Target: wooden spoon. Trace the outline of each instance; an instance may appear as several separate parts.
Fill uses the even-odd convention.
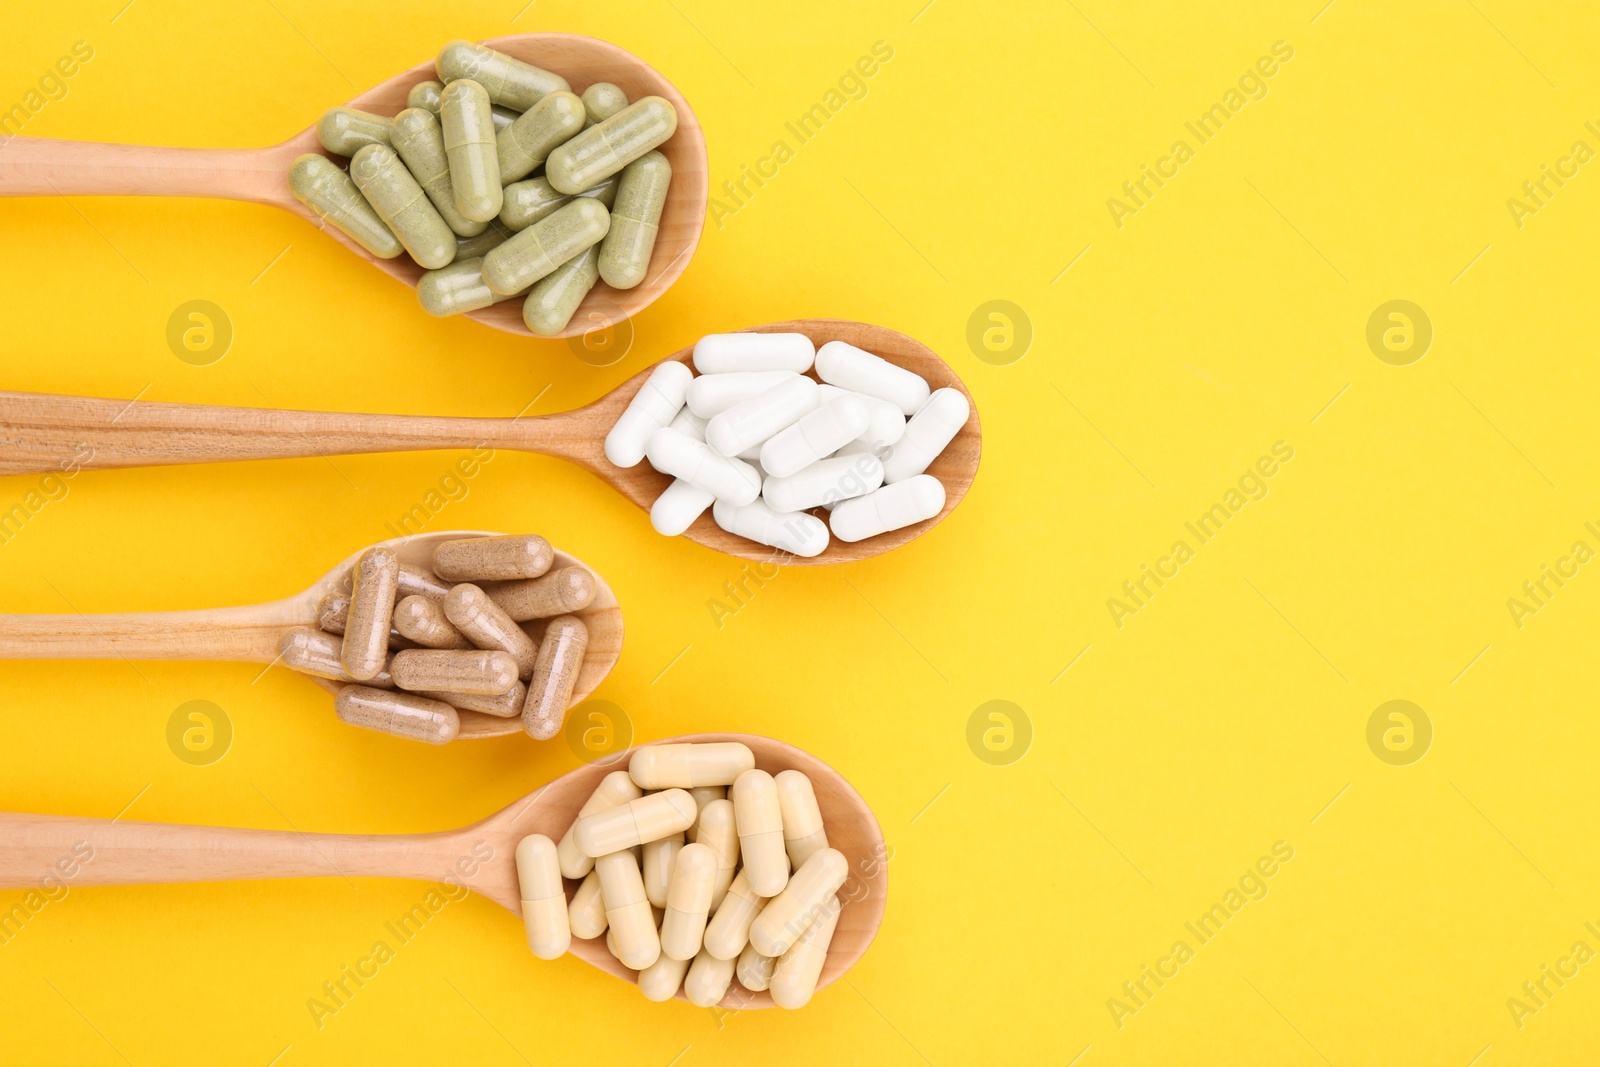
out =
[[[356,254],[414,288],[424,270],[404,254],[388,261],[373,256],[294,197],[286,181],[291,163],[308,152],[324,154],[313,127],[278,145],[262,149],[210,149],[154,147],[15,137],[0,145],[0,196],[64,195],[179,196],[232,199],[277,206],[305,218]],[[683,273],[699,241],[708,203],[708,163],[703,133],[689,104],[665,77],[634,55],[606,41],[564,33],[531,33],[486,40],[485,45],[565,77],[577,94],[596,82],[616,83],[632,101],[648,95],[662,96],[676,107],[679,127],[659,149],[672,164],[673,176],[649,272],[639,286],[620,292],[600,283],[586,297],[561,337],[577,336],[633,316],[654,302]],[[350,100],[349,106],[390,117],[405,108],[408,91],[419,82],[438,79],[431,59]],[[521,318],[521,301],[509,301],[469,313],[469,318],[506,331],[533,337]]]
[[[646,368],[591,405],[559,414],[505,419],[306,412],[139,402],[0,391],[0,475],[175,464],[491,446],[559,457],[584,467],[646,511],[672,481],[645,463],[623,470],[605,459],[603,439],[654,368]],[[816,558],[793,557],[723,531],[707,512],[683,535],[707,547],[746,559],[812,565],[846,562],[874,556],[912,540],[940,522],[964,497],[976,473],[982,446],[976,404],[965,427],[927,470],[946,486],[945,508],[931,520],[851,544],[834,539]],[[836,320],[807,319],[755,327],[754,332],[802,332],[818,344],[841,339],[922,375],[935,389],[949,385],[972,397],[954,371],[929,349],[913,339],[882,327]],[[668,358],[688,362],[692,345]]]
[[[463,885],[522,917],[513,853],[520,838],[537,832],[558,841],[605,773],[626,767],[629,752],[579,767],[478,823],[452,831],[397,835],[351,835],[211,827],[41,815],[0,813],[0,889],[22,889],[64,884],[73,887],[331,876],[393,877]],[[838,895],[845,902],[818,985],[819,990],[837,980],[864,954],[880,927],[886,905],[888,856],[882,832],[870,808],[845,778],[817,758],[788,744],[755,735],[718,733],[674,737],[658,743],[739,741],[753,749],[758,767],[772,773],[794,768],[807,774],[813,786],[831,846],[846,855],[851,873]],[[610,955],[602,938],[572,941],[569,953],[608,973],[633,983],[638,975]],[[773,1007],[769,993],[748,992],[734,982],[720,1006],[727,1008]],[[578,883],[567,883],[569,900]]]
[[[87,615],[0,615],[0,659],[139,659],[202,660],[274,663],[282,634],[297,627],[318,627],[318,603],[330,592],[349,592],[351,570],[365,547],[334,568],[306,590],[282,600],[250,606],[170,612]],[[588,627],[588,645],[572,698],[573,705],[589,697],[619,659],[623,633],[622,616],[615,595],[599,574],[565,552],[556,550],[553,567],[583,565],[596,577],[596,597],[589,607],[577,613]],[[395,551],[403,564],[428,566],[437,543],[451,539],[495,535],[479,531],[452,531],[413,535],[380,543]],[[491,738],[524,733],[520,717],[504,718],[461,709],[459,738]],[[335,694],[345,683],[307,676]]]

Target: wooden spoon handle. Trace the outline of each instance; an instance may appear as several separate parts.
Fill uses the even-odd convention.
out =
[[[130,659],[205,660],[266,663],[276,659],[279,639],[288,627],[311,624],[312,606],[288,600],[242,607],[172,612],[86,615],[0,615],[0,659]]]
[[[471,851],[461,833],[414,835],[345,835],[256,830],[11,813],[0,813],[0,889],[36,888],[45,895],[80,886],[147,884],[318,876],[384,876],[440,881],[449,873],[456,853]]]
[[[464,449],[498,445],[564,457],[590,466],[600,455],[599,441],[586,440],[581,428],[562,415],[504,419],[431,417],[235,408],[7,392],[0,392],[0,474],[44,473],[76,470],[435,449]]]
[[[218,198],[273,203],[287,200],[287,169],[291,160],[281,146],[267,149],[221,149],[175,148],[16,137],[0,145],[0,196],[71,195],[150,195]]]

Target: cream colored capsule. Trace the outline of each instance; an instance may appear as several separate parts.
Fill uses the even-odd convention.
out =
[[[834,894],[845,881],[849,871],[848,860],[836,849],[824,848],[812,854],[805,865],[795,871],[782,892],[772,899],[750,928],[750,942],[764,955],[780,957],[834,900]]]
[[[547,740],[560,732],[585,656],[588,640],[587,626],[578,616],[567,615],[551,619],[546,628],[528,685],[528,696],[523,709],[524,730],[534,739]]]
[[[523,321],[530,331],[539,336],[556,336],[564,330],[599,278],[599,246],[590,246],[533,285],[526,296],[523,306]]]
[[[672,174],[671,163],[659,151],[651,151],[630,163],[622,171],[612,213],[611,227],[600,247],[599,274],[613,289],[625,290],[638,286],[646,276],[659,230],[659,221],[665,205]]]
[[[571,934],[567,904],[556,855],[556,846],[547,836],[531,835],[520,840],[515,851],[515,860],[524,919],[529,947],[538,958],[549,960],[564,956],[570,944]]]
[[[662,953],[653,964],[638,973],[638,986],[644,997],[653,1002],[664,1002],[673,998],[683,983],[684,978],[690,967],[690,960],[677,960]]]
[[[838,898],[834,897],[799,938],[778,961],[771,977],[769,988],[774,1003],[783,1008],[793,1010],[804,1006],[814,993],[837,925],[841,908]]]
[[[579,811],[578,817],[565,833],[558,844],[558,855],[561,872],[565,878],[576,879],[582,877],[593,869],[593,857],[587,855],[577,848],[574,837],[577,822],[586,816],[606,811],[639,798],[644,794],[625,771],[615,771],[606,775]]]
[[[695,800],[698,810],[702,812],[707,804],[714,800],[726,799],[727,789],[722,786],[702,786],[689,788],[690,796]],[[692,841],[697,840],[699,827],[698,815],[696,821],[686,832],[687,840]]]
[[[736,966],[736,975],[741,986],[753,992],[759,992],[768,989],[777,961],[772,958],[761,955],[751,945],[746,945],[739,955]]]
[[[588,128],[552,152],[546,162],[546,176],[557,190],[566,193],[578,193],[617,173],[630,163],[668,139],[677,127],[677,114],[671,103],[658,96],[647,96],[607,119]]]
[[[471,80],[457,80],[447,85],[441,97],[440,116],[452,187],[459,212],[468,220],[486,222],[498,215],[503,201],[496,144],[496,138],[489,96],[481,85]]]
[[[784,889],[789,873],[788,858],[783,845],[781,814],[776,785],[771,775],[759,768],[740,773],[730,789],[742,858],[751,889],[762,897],[775,897]]]
[[[707,846],[699,844],[687,844],[680,850],[674,863],[660,935],[662,952],[677,959],[691,959],[699,952],[710,912],[712,895],[719,860],[717,854]]]
[[[635,970],[642,970],[654,963],[660,954],[660,941],[650,904],[646,897],[639,867],[633,853],[624,848],[597,857],[595,870],[598,875],[608,923],[615,940],[618,958],[626,966]]]
[[[734,960],[720,960],[702,951],[694,958],[684,982],[684,992],[687,1000],[698,1007],[713,1008],[721,1002],[733,978],[736,964]]]
[[[526,697],[526,686],[519,681],[513,689],[503,694],[486,695],[444,691],[420,691],[419,695],[446,702],[460,710],[471,710],[503,718],[511,718],[519,716]]]
[[[483,269],[485,282],[497,293],[508,295],[529,287],[584,250],[600,242],[609,230],[610,215],[605,206],[590,198],[575,198],[552,214],[517,234],[486,254]]]
[[[684,743],[643,746],[636,750],[629,763],[629,775],[643,789],[693,788],[731,785],[740,774],[755,767],[754,755],[747,746],[738,742]]]
[[[350,682],[356,681],[344,671],[341,660],[342,643],[337,636],[308,628],[296,628],[285,633],[279,643],[279,655],[284,665],[298,672],[327,679]],[[373,678],[361,680],[377,688],[392,688],[393,681],[386,664]]]
[[[668,892],[676,859],[685,844],[684,835],[679,833],[642,845],[641,867],[647,896],[653,907],[662,908],[667,907]]]
[[[455,708],[445,703],[416,695],[358,685],[347,685],[339,691],[335,703],[336,713],[341,720],[349,724],[431,744],[446,744],[459,734],[459,718]]]
[[[749,940],[750,927],[767,904],[767,900],[758,896],[750,889],[747,877],[741,871],[733,880],[705,931],[703,941],[705,950],[718,959],[733,959],[743,951]]]
[[[798,770],[781,771],[775,778],[782,820],[785,847],[793,869],[797,872],[817,850],[828,848],[828,840],[812,784],[808,777]]]
[[[393,629],[422,647],[436,649],[468,649],[473,647],[472,643],[449,622],[439,601],[419,594],[402,597],[396,604],[393,619]]]
[[[397,687],[412,691],[447,691],[491,695],[502,694],[514,688],[518,681],[518,664],[512,656],[502,651],[410,649],[395,654],[389,667]]]
[[[608,922],[598,874],[592,868],[584,878],[569,904],[568,909],[570,930],[573,937],[588,940],[598,937],[607,932]]]
[[[335,154],[348,157],[353,156],[363,147],[374,144],[389,145],[391,141],[391,124],[389,118],[348,107],[334,107],[325,112],[318,122],[316,129],[318,139],[324,148]]]
[[[371,680],[383,669],[388,651],[388,640],[397,590],[399,562],[393,551],[382,547],[369,548],[358,559],[351,574],[353,584],[340,659],[346,674],[356,681]]]
[[[296,159],[290,168],[289,183],[292,194],[321,218],[325,219],[370,253],[381,259],[392,259],[404,252],[404,247],[367,201],[348,174],[325,156],[311,152]]]
[[[538,652],[538,645],[481,587],[470,583],[462,583],[453,587],[443,602],[443,611],[449,622],[479,648],[503,650],[516,660],[520,679],[525,681],[531,678]]]
[[[613,957],[620,960],[620,953],[615,942],[614,933],[608,928],[605,932],[605,946],[607,950]]]
[[[580,612],[593,602],[598,586],[592,573],[582,566],[570,566],[557,569],[538,578],[510,582],[486,589],[490,597],[516,622]]]
[[[696,810],[693,800],[685,790],[674,789],[644,796],[613,808],[581,816],[575,825],[574,842],[580,852],[595,858],[684,831],[695,820]]]
[[[436,59],[435,67],[442,80],[448,83],[463,79],[472,79],[482,85],[494,103],[518,111],[527,111],[548,93],[570,90],[570,85],[565,78],[478,43],[457,39],[444,46]]]
[[[696,842],[711,847],[718,856],[718,870],[713,892],[712,909],[720,906],[733,880],[741,859],[740,842],[737,832],[734,804],[728,799],[709,801],[700,812],[697,824]]]
[[[524,178],[542,165],[551,151],[581,130],[586,120],[584,105],[578,97],[570,92],[558,90],[545,96],[497,134],[497,153],[502,185],[510,184]]]
[[[549,570],[553,557],[553,551],[545,539],[536,535],[509,535],[460,539],[443,542],[435,548],[433,560],[433,571],[441,578],[453,583],[535,578]]]

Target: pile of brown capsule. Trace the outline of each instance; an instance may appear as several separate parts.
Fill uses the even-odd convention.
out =
[[[391,118],[345,107],[332,108],[317,124],[318,139],[330,154],[349,158],[348,169],[323,154],[303,154],[291,167],[288,183],[297,198],[376,257],[390,259],[405,253],[426,270],[416,287],[423,309],[436,316],[463,314],[509,299],[522,298],[524,323],[537,335],[559,335],[590,290],[602,280],[615,290],[635,288],[647,275],[672,174],[669,160],[655,149],[676,131],[678,117],[672,103],[655,95],[630,103],[620,87],[598,82],[576,96],[565,78],[470,41],[447,44],[435,61],[439,79],[413,86],[405,109]]]

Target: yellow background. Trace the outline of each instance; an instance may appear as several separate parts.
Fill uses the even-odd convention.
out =
[[[658,1006],[579,962],[531,959],[516,919],[481,899],[450,907],[319,1031],[305,1004],[423,894],[421,883],[318,881],[71,891],[0,949],[0,1033],[9,1059],[76,1063],[631,1062],[1578,1064],[1600,1042],[1600,964],[1590,963],[1519,1029],[1505,1003],[1600,921],[1600,862],[1594,849],[1600,564],[1591,562],[1519,630],[1505,602],[1600,523],[1593,267],[1600,217],[1600,163],[1591,162],[1519,230],[1505,203],[1600,121],[1599,18],[1574,6],[1478,0],[1201,5],[724,2],[387,4],[96,0],[7,6],[0,103],[9,107],[78,39],[96,54],[27,134],[177,145],[269,145],[455,37],[557,29],[613,39],[674,79],[705,125],[714,188],[786,138],[796,158],[704,242],[678,286],[640,317],[627,359],[596,370],[566,346],[423,316],[410,293],[283,212],[222,202],[73,198],[0,202],[5,388],[173,401],[473,416],[578,406],[703,333],[805,315],[874,321],[914,335],[948,358],[977,398],[985,433],[983,466],[969,499],[935,532],[889,557],[835,569],[787,569],[718,629],[708,606],[741,564],[650,531],[645,516],[587,475],[553,461],[500,453],[430,527],[541,531],[600,570],[619,593],[629,626],[622,662],[597,695],[624,708],[641,739],[710,728],[765,732],[812,750],[849,776],[877,811],[894,852],[886,925],[861,964],[799,1015]],[[431,749],[341,727],[322,690],[280,669],[115,661],[0,664],[0,809],[126,818],[358,832],[433,830],[472,821],[576,764],[567,746],[511,740]],[[438,453],[83,474],[0,552],[4,611],[171,609],[254,602],[299,590],[422,498],[457,457]],[[1105,604],[1280,439],[1295,459],[1119,630]],[[1295,850],[1268,887],[1120,1029],[1107,1004],[1279,840]],[[1251,102],[1120,230],[1105,205],[1279,40],[1295,51]],[[225,759],[200,768],[175,759],[164,734],[173,708],[198,698],[225,708],[236,734]],[[193,298],[222,305],[237,334],[220,363],[190,367],[167,348],[167,316]],[[1367,349],[1368,315],[1402,297],[1427,310],[1436,338],[1420,363],[1391,367]],[[1020,305],[1035,328],[1031,351],[1009,366],[981,362],[966,344],[968,316],[994,298]],[[1436,734],[1421,762],[1392,767],[1368,750],[1367,718],[1391,698],[1417,702]],[[967,747],[968,717],[995,698],[1023,707],[1035,734],[1023,759],[995,767]],[[895,54],[817,138],[798,148],[784,130],[880,39]],[[9,509],[38,479],[6,478],[0,504]]]

